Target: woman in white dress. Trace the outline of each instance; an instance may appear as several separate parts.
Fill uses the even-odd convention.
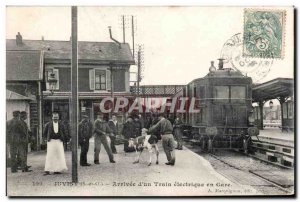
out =
[[[44,137],[47,137],[47,152],[45,166],[45,175],[48,175],[53,172],[55,174],[59,174],[63,171],[67,170],[67,168],[64,151],[63,142],[65,133],[64,129],[64,125],[59,121],[59,114],[54,112],[52,116],[52,121],[46,124],[44,130]]]

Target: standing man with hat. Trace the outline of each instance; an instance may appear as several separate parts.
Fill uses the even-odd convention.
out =
[[[29,170],[29,167],[32,167],[27,165],[28,146],[29,141],[31,132],[26,122],[24,121],[27,119],[27,115],[26,111],[22,111],[20,114],[20,120],[22,124],[23,128],[23,132],[20,141],[20,160],[21,164],[22,172],[30,172],[33,170]]]
[[[115,163],[113,154],[108,141],[109,137],[109,134],[111,134],[111,130],[108,124],[103,118],[102,114],[101,113],[97,113],[97,118],[94,123],[95,142],[94,157],[94,163],[96,164],[100,164],[99,160],[99,156],[101,148],[101,143],[102,143],[109,157],[109,159],[111,163]]]
[[[89,118],[90,117],[83,113],[81,122],[79,123],[78,130],[78,138],[79,144],[81,148],[80,161],[80,165],[83,166],[89,166],[92,164],[87,163],[87,155],[89,148],[89,140],[92,136],[93,132],[93,125],[90,121]]]
[[[23,128],[22,124],[20,120],[20,111],[14,111],[13,114],[13,118],[7,122],[7,140],[10,146],[11,166],[11,171],[12,173],[16,173],[17,172],[18,162],[18,157],[20,154],[20,140],[23,132]]]
[[[172,133],[173,129],[171,122],[165,118],[163,113],[161,113],[158,118],[159,119],[158,123],[157,123],[150,128],[148,132],[151,133],[156,132],[154,131],[159,131],[162,137],[162,145],[164,149],[165,153],[167,157],[168,162],[164,164],[174,166],[175,164],[175,143],[174,138]]]
[[[49,175],[51,171],[55,174],[61,174],[62,171],[67,170],[67,168],[64,151],[63,142],[63,141],[65,137],[65,131],[64,126],[59,120],[59,115],[57,112],[53,112],[52,117],[52,121],[48,122],[45,126],[43,134],[47,141],[47,151],[45,165],[45,175]]]

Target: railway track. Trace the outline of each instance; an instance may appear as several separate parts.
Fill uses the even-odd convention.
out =
[[[247,185],[251,186],[260,192],[267,195],[290,195],[294,193],[294,174],[292,169],[288,169],[280,167],[272,162],[262,161],[260,160],[236,151],[230,151],[222,150],[222,152],[218,151],[218,150],[214,153],[209,153],[201,150],[200,146],[186,142],[185,146],[199,155],[203,157],[211,163],[215,170],[230,180],[235,182],[239,184]],[[288,180],[286,176],[290,175],[292,180]]]
[[[218,156],[214,154],[210,153],[205,153],[208,155],[227,165],[233,169],[235,169],[241,171],[246,172],[252,175],[257,178],[266,182],[266,184],[260,186],[262,186],[275,187],[280,190],[286,194],[290,194],[291,192],[291,190],[286,187],[288,186],[277,184],[279,183],[275,183],[271,180],[266,177],[265,177],[258,175],[253,171],[248,169],[249,170],[243,170],[233,164],[230,163],[223,160],[221,156]]]

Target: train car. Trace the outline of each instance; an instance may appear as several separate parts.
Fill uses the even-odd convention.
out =
[[[189,128],[191,138],[195,141],[200,144],[201,148],[212,152],[215,149],[243,149],[247,152],[248,145],[251,138],[251,136],[260,134],[258,128],[254,126],[253,110],[252,103],[252,79],[231,68],[223,68],[223,59],[219,59],[219,68],[217,69],[212,62],[209,72],[205,77],[194,80],[188,84],[183,92],[183,96],[191,98],[194,97],[196,98],[195,106],[200,110],[199,113],[186,113],[184,119],[185,117],[186,128]]]

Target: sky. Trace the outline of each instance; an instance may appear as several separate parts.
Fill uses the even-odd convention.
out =
[[[127,25],[125,30],[126,40],[132,48],[131,31],[131,21],[130,17],[133,15],[135,19],[135,43],[143,45],[144,64],[143,67],[143,77],[141,85],[176,84],[180,85],[188,83],[194,79],[202,77],[206,75],[210,66],[210,61],[214,60],[217,67],[217,60],[220,56],[223,44],[235,34],[243,32],[243,19],[244,7],[182,7],[171,6],[167,7],[78,7],[78,37],[80,41],[111,41],[109,37],[108,26],[112,26],[113,37],[123,43],[123,37],[121,22],[121,16],[125,14],[127,21]],[[42,36],[47,40],[69,40],[71,35],[71,7],[21,7],[7,7],[6,12],[6,38],[10,39],[15,38],[16,33],[20,32],[24,39],[33,39],[40,40]],[[292,7],[280,8],[287,11],[284,30],[285,34],[284,58],[273,60],[269,72],[264,78],[260,78],[258,82],[264,82],[279,77],[293,78],[293,65],[294,61],[293,56],[294,49],[293,40],[293,16]],[[131,68],[132,73],[136,71],[136,66]],[[132,76],[131,80],[135,80]]]

